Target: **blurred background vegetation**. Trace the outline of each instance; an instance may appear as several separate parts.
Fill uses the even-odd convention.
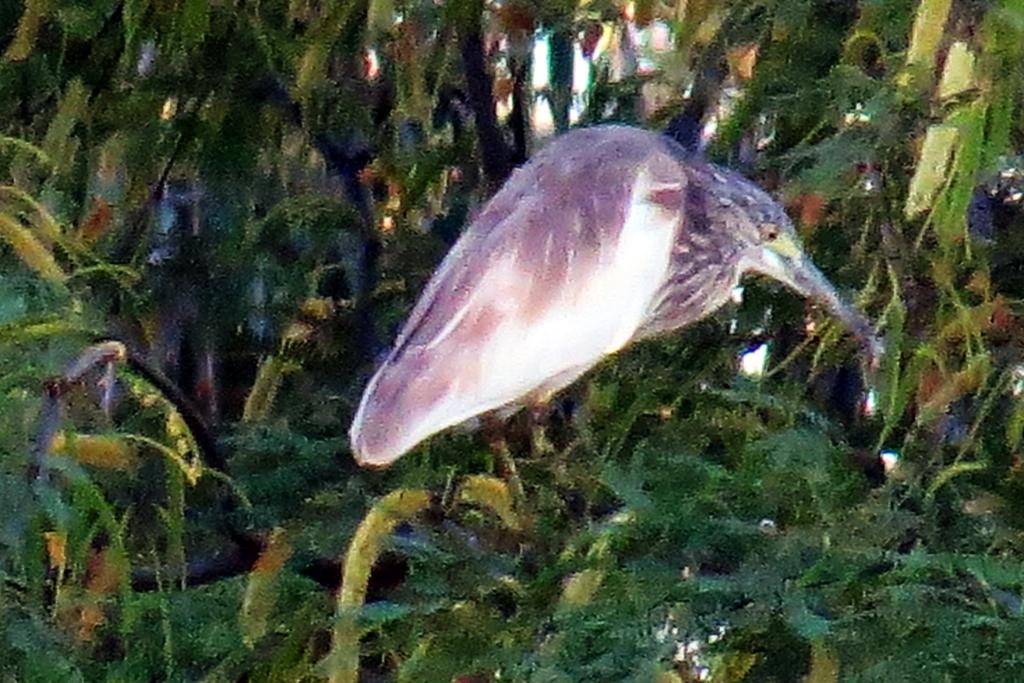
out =
[[[3,681],[658,681],[1003,681],[1024,679],[1024,160],[1024,5],[1018,0],[212,0],[14,0],[0,3],[0,672]],[[889,350],[878,372],[866,378],[855,348],[834,322],[780,288],[751,280],[728,310],[682,333],[636,346],[601,366],[559,399],[546,429],[551,452],[536,448],[524,419],[513,420],[508,439],[519,475],[478,435],[454,433],[432,439],[386,472],[359,472],[347,451],[347,424],[374,364],[447,247],[508,173],[559,130],[608,121],[670,129],[711,158],[751,175],[786,204],[817,263],[877,323]]]

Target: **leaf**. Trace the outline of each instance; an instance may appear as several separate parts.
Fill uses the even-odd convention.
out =
[[[1010,137],[1013,124],[1016,101],[1015,95],[1012,89],[1002,89],[996,93],[988,110],[988,129],[984,144],[984,153],[980,161],[981,168],[986,169],[992,168],[1000,156],[1006,154],[1010,148]]]
[[[759,658],[755,653],[736,651],[732,651],[724,654],[715,667],[712,680],[716,683],[738,683],[744,681],[757,663]]]
[[[86,217],[80,224],[78,228],[78,236],[85,244],[93,244],[106,233],[110,226],[113,213],[110,203],[101,196],[94,196],[93,201],[93,207]]]
[[[360,611],[359,618],[359,625],[362,630],[369,630],[378,628],[390,622],[400,620],[412,613],[412,609],[407,606],[388,601],[376,601],[368,605],[364,605]]]
[[[754,69],[757,63],[760,46],[756,43],[746,43],[730,49],[727,54],[727,59],[731,74],[741,82],[750,81],[753,77],[754,73]]]
[[[659,671],[654,678],[654,683],[684,683],[680,675],[674,671]]]
[[[975,67],[975,57],[973,53],[963,41],[956,41],[950,48],[947,56],[942,78],[940,82],[938,94],[940,99],[945,100],[954,97],[975,87],[974,71]]]
[[[864,29],[856,29],[843,45],[843,61],[863,69],[868,66],[868,56],[874,53],[880,53],[884,51],[884,45],[875,31]]]
[[[210,3],[206,0],[183,0],[181,14],[181,34],[185,48],[191,48],[203,42],[209,29],[210,19]]]
[[[798,593],[787,597],[785,608],[786,621],[800,637],[812,642],[820,640],[829,634],[831,630],[831,622],[827,619],[811,612],[807,607],[802,595]]]
[[[25,266],[45,280],[62,288],[66,279],[66,275],[54,258],[50,250],[17,220],[5,214],[0,214],[0,235],[11,247]]]
[[[925,422],[947,411],[950,404],[975,391],[987,381],[991,371],[991,362],[987,355],[981,354],[970,358],[962,369],[954,373],[945,373],[936,368],[929,372],[922,373],[920,380],[917,401],[921,413],[918,417],[919,421]]]
[[[135,38],[142,25],[143,19],[149,7],[150,0],[124,0],[122,14],[125,32],[125,42],[126,46],[135,46]]]
[[[63,170],[69,169],[78,146],[71,136],[75,126],[86,116],[89,94],[81,79],[74,79],[69,83],[60,99],[57,111],[50,123],[42,144],[43,151]]]
[[[22,206],[28,210],[23,217],[40,235],[43,239],[50,243],[63,241],[63,233],[57,221],[45,206],[19,187],[12,185],[1,185],[0,190],[0,197],[6,196],[14,203]]]
[[[573,574],[565,581],[559,603],[560,607],[571,608],[585,606],[591,602],[599,589],[605,577],[605,572],[599,569],[589,568]]]
[[[139,462],[136,450],[126,442],[123,437],[79,434],[70,435],[58,434],[53,442],[52,449],[55,453],[71,455],[81,464],[119,471],[134,471],[138,466]]]
[[[15,34],[4,55],[4,60],[9,62],[14,61],[23,61],[30,56],[34,48],[38,31],[43,19],[49,10],[50,0],[25,0],[24,9],[18,24]]]
[[[329,45],[321,41],[317,41],[310,44],[307,48],[301,59],[296,78],[296,96],[301,100],[307,100],[323,82],[325,78],[329,53]]]
[[[930,125],[924,137],[914,175],[911,180],[904,211],[907,218],[911,219],[930,208],[938,192],[947,183],[947,171],[959,134],[958,127],[947,124]]]
[[[80,643],[92,643],[95,638],[96,630],[107,622],[107,618],[101,606],[95,603],[84,603],[80,608],[78,612],[77,623],[78,628],[75,632],[75,638]]]
[[[1006,426],[1006,441],[1007,445],[1011,451],[1017,451],[1021,445],[1022,435],[1024,435],[1024,401],[1016,398],[1013,404],[1013,409]]]
[[[938,490],[947,484],[955,478],[984,471],[988,468],[987,464],[980,462],[957,462],[942,469],[935,477],[927,490],[928,497],[934,497]]]
[[[395,13],[394,0],[369,0],[368,18],[367,23],[371,37],[385,34],[393,28],[395,24]]]
[[[295,369],[295,364],[287,362],[278,356],[269,356],[260,363],[256,378],[246,398],[243,412],[242,421],[247,423],[264,421],[269,417],[285,374],[291,369]]]
[[[930,552],[916,550],[900,557],[898,564],[906,573],[905,580],[921,581],[930,572],[941,572],[944,577],[952,577],[960,573],[970,574],[988,586],[996,586],[1009,588],[1024,585],[1024,567],[1017,559],[997,557],[975,553],[960,553]]]
[[[905,339],[906,309],[899,286],[899,281],[890,270],[890,280],[892,284],[892,296],[883,314],[886,334],[886,352],[882,358],[879,374],[879,403],[884,421],[883,438],[898,422],[904,412],[912,390],[908,378],[901,375]]]
[[[301,302],[299,311],[302,316],[320,321],[328,319],[335,309],[334,301],[328,297],[310,297]]]
[[[608,464],[602,474],[602,480],[625,505],[629,510],[645,510],[653,507],[653,502],[645,489],[645,482],[640,463],[634,460],[630,467]]]
[[[921,0],[916,14],[906,61],[907,71],[900,77],[901,84],[905,85],[915,80],[925,81],[918,75],[928,72],[933,66],[937,50],[944,34],[945,27],[950,11],[952,0]]]
[[[60,532],[51,531],[43,533],[46,544],[50,567],[60,573],[62,573],[67,561],[66,551],[67,549],[67,532]]]
[[[54,162],[42,149],[35,145],[19,138],[4,135],[0,135],[0,147],[11,147],[32,157],[39,163],[48,167],[48,170],[54,170],[55,166]]]
[[[86,576],[86,588],[91,593],[99,595],[108,595],[118,592],[126,578],[128,567],[126,558],[118,549],[111,547],[95,551],[90,554]]]
[[[836,656],[823,644],[819,641],[815,641],[812,645],[810,670],[806,678],[806,683],[834,683],[839,681],[839,662]]]
[[[192,434],[183,418],[176,408],[169,404],[169,408],[166,413],[165,426],[166,434],[173,443],[176,452],[182,462],[186,462],[189,455],[198,455],[199,451]],[[182,470],[188,477],[190,485],[195,485],[197,473],[190,475],[187,470]]]
[[[947,120],[959,128],[959,140],[956,146],[956,160],[944,193],[943,201],[937,203],[932,218],[943,246],[950,250],[962,244],[967,250],[966,255],[970,257],[970,242],[967,238],[967,213],[977,182],[977,176],[985,149],[985,124],[988,106],[985,98],[979,98],[970,104],[954,111]]]
[[[269,620],[276,607],[280,573],[292,553],[292,549],[285,536],[283,528],[276,528],[271,533],[265,546],[248,577],[239,614],[239,626],[242,633],[242,638],[247,647],[252,648],[267,634]]]
[[[482,475],[473,475],[467,477],[460,486],[459,499],[489,509],[496,514],[507,527],[514,530],[520,528],[520,521],[514,510],[513,500],[507,484],[503,481],[494,477]]]
[[[326,668],[331,683],[357,683],[359,668],[359,641],[358,614],[364,603],[371,568],[375,564],[385,540],[399,523],[412,519],[430,504],[431,497],[426,491],[400,489],[389,494],[378,501],[369,511],[358,527],[349,545],[344,561],[342,583],[338,599],[331,651],[326,660]]]
[[[186,522],[185,517],[185,476],[177,464],[167,459],[164,463],[164,484],[166,491],[165,497],[166,505],[158,507],[158,513],[164,524],[165,552],[168,579],[180,589],[186,588],[187,574],[187,561],[185,539]]]

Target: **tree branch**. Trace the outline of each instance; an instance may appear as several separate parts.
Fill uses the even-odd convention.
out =
[[[498,125],[494,102],[491,77],[487,70],[481,24],[483,12],[483,0],[463,0],[460,7],[462,11],[458,25],[458,39],[470,106],[474,113],[481,155],[481,163],[487,182],[492,189],[497,189],[506,179],[511,171],[510,154]]]

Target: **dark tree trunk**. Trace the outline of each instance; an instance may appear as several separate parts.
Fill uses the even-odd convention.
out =
[[[573,34],[570,26],[562,26],[553,31],[550,41],[549,66],[551,89],[551,95],[550,99],[554,123],[556,131],[560,133],[568,130],[570,123],[570,111],[572,95],[573,63]]]
[[[487,182],[492,189],[496,189],[505,181],[511,170],[508,149],[498,125],[494,101],[491,77],[487,70],[481,25],[484,3],[480,0],[465,0],[460,8],[458,38],[470,106],[474,113],[481,156],[481,163]]]

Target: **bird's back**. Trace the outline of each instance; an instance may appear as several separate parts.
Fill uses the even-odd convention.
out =
[[[476,416],[563,387],[630,339],[647,316],[664,278],[679,227],[686,180],[675,144],[654,133],[631,128],[610,126],[576,130],[555,139],[510,178],[463,234],[432,277],[397,338],[394,348],[368,385],[350,432],[357,460],[364,464],[386,465],[427,436]]]

